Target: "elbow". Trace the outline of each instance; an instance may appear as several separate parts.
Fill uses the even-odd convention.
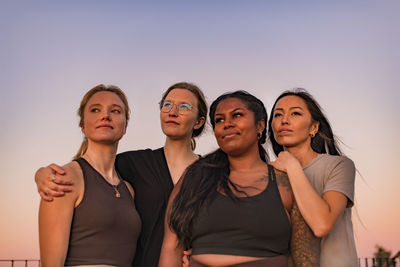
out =
[[[328,235],[332,229],[332,226],[326,223],[321,223],[315,227],[312,228],[312,230],[315,236],[319,238],[322,238]]]

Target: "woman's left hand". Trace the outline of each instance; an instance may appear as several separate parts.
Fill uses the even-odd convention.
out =
[[[301,166],[300,162],[289,152],[287,151],[283,151],[279,153],[277,159],[274,161],[268,163],[270,164],[276,169],[287,173],[287,171],[290,167],[294,167],[294,166],[298,167],[302,167]]]

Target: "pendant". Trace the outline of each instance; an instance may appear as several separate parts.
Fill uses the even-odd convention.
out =
[[[118,198],[120,198],[120,194],[116,186],[113,185],[113,188],[115,192],[115,196]]]

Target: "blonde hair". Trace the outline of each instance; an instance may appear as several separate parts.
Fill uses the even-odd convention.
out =
[[[128,123],[130,116],[130,110],[127,98],[123,91],[118,87],[113,85],[111,85],[105,86],[104,84],[100,84],[89,90],[84,96],[81,101],[80,106],[77,112],[77,113],[80,118],[79,126],[82,128],[84,124],[84,111],[87,104],[90,98],[95,94],[99,92],[103,92],[103,91],[115,93],[121,100],[126,108],[124,108],[126,121]],[[75,156],[74,155],[73,159],[76,159],[80,157],[87,151],[88,145],[88,141],[86,136],[85,136],[79,149]]]

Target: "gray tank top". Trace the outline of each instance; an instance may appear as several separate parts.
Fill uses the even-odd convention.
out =
[[[135,253],[137,240],[141,229],[141,221],[135,207],[133,199],[126,185],[122,180],[115,188],[110,184],[83,158],[76,159],[82,169],[84,180],[84,195],[80,204],[75,208],[71,228],[70,238],[67,256],[64,266],[103,264],[117,266],[131,266]],[[115,196],[118,191],[121,197]]]

